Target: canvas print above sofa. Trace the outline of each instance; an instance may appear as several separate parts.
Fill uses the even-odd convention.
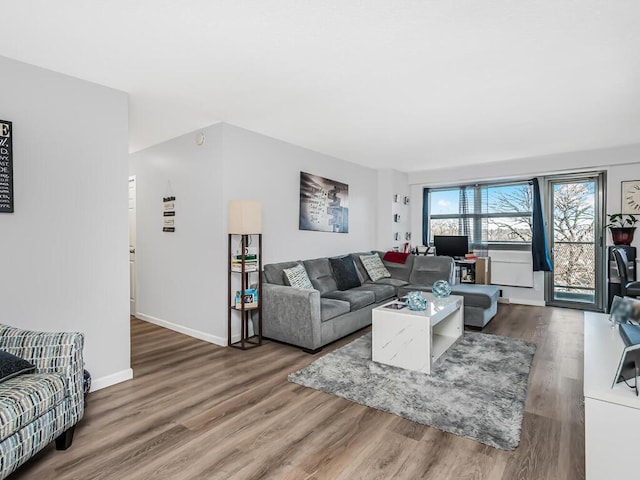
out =
[[[300,197],[299,230],[305,230],[342,233],[348,233],[348,185],[340,182],[300,171]]]

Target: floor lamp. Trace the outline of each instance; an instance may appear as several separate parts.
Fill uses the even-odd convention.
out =
[[[262,301],[260,289],[262,280],[262,202],[253,200],[231,200],[229,204],[228,217],[228,293],[229,300],[228,319],[228,346],[244,349],[251,348],[262,344]],[[246,306],[245,292],[249,286],[249,277],[252,272],[256,272],[258,277],[257,288],[257,305]],[[234,311],[240,312],[241,322],[241,332],[240,341],[232,342],[232,315]],[[234,272],[239,273],[241,277],[240,302],[233,303],[232,288],[232,276]],[[251,235],[256,235],[258,239],[258,251],[256,257],[248,255],[248,248],[251,242]],[[232,239],[234,235],[240,235],[240,242],[241,250],[239,255],[232,256]],[[249,319],[252,312],[257,320],[257,331],[250,338],[249,333]]]

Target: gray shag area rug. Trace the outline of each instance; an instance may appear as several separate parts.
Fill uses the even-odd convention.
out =
[[[437,361],[430,375],[372,362],[371,357],[371,332],[345,346],[320,358],[302,370],[289,375],[289,381],[325,392],[429,426],[474,440],[499,449],[514,450],[519,444],[529,374],[536,347],[532,344],[512,338],[473,332],[467,332]]]

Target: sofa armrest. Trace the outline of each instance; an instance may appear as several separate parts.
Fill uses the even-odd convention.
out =
[[[43,332],[20,329],[0,324],[0,349],[20,357],[34,364],[38,373],[59,373],[65,377],[69,395],[78,412],[78,419],[82,416],[84,406],[83,393],[83,371],[84,367],[83,356],[84,334],[77,332]]]
[[[321,315],[319,290],[303,289],[275,284],[263,283],[261,291],[262,303],[263,333],[265,337],[295,345],[312,350],[319,348],[321,344]]]

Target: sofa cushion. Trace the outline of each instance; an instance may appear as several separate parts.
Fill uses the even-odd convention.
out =
[[[390,285],[371,283],[366,283],[361,286],[353,289],[355,291],[370,291],[374,293],[376,303],[395,297],[395,288]]]
[[[409,277],[413,267],[415,255],[409,255],[406,260],[404,264],[382,260],[383,263],[392,276],[390,277],[408,282],[409,282]],[[384,257],[386,252],[373,252],[378,254],[380,258]]]
[[[425,285],[431,286],[438,280],[445,280],[453,284],[454,278],[455,266],[452,258],[444,256],[415,256],[414,265],[409,280],[410,284]]]
[[[355,287],[358,287],[362,284],[359,278],[353,261],[350,256],[343,256],[345,257],[331,258],[329,260],[337,286],[339,290],[348,290]]]
[[[3,441],[54,407],[65,398],[65,379],[60,374],[50,373],[34,373],[13,378],[4,382],[0,383],[0,441]]]
[[[0,382],[1,382],[25,373],[33,373],[36,368],[33,364],[13,354],[0,350]]]
[[[322,322],[329,320],[338,316],[350,312],[350,306],[349,302],[345,301],[327,298],[320,298],[321,318]]]
[[[391,275],[384,265],[378,254],[372,254],[370,255],[364,255],[360,257],[362,263],[367,272],[370,279],[374,282],[382,278],[387,278],[391,277]]]
[[[289,268],[282,269],[285,277],[285,283],[293,287],[305,289],[313,289],[313,286],[303,265],[299,264],[293,267]]]
[[[469,306],[474,307],[488,308],[497,303],[499,295],[499,287],[492,285],[466,284],[455,284],[457,285],[452,285],[451,294],[464,296],[464,303],[465,307]]]
[[[264,265],[264,276],[267,283],[282,285],[286,285],[285,278],[283,271],[285,269],[292,268],[301,263],[302,262],[292,261],[290,262],[284,262]]]
[[[321,297],[347,301],[350,305],[350,310],[353,311],[360,309],[368,305],[375,303],[375,294],[371,291],[365,291],[354,289],[344,291],[336,290],[324,293]]]
[[[390,285],[394,287],[401,287],[409,284],[408,283],[408,282],[401,280],[393,278],[383,278],[376,281],[375,284],[379,284]]]
[[[307,273],[315,289],[319,291],[321,295],[326,292],[334,291],[338,289],[337,284],[334,278],[328,258],[327,257],[303,261]]]

